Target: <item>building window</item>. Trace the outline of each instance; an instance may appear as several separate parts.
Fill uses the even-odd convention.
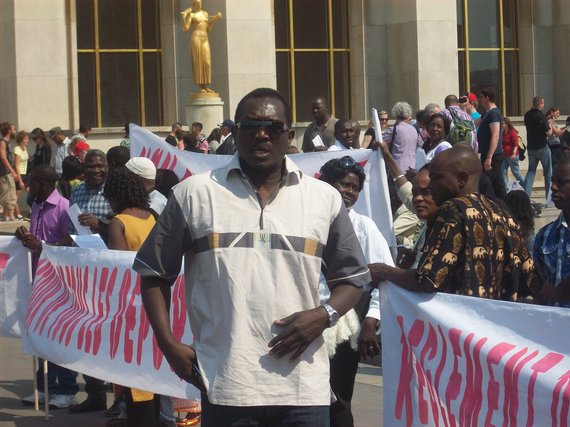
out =
[[[348,0],[274,0],[276,54],[277,88],[289,101],[293,108],[293,122],[304,122],[312,120],[311,107],[313,99],[318,96],[328,96],[330,112],[337,117],[350,117],[350,75],[349,58],[350,54],[349,39]]]
[[[80,122],[98,127],[109,127],[122,126],[127,122],[134,122],[146,126],[163,124],[162,92],[161,83],[161,51],[159,17],[159,0],[80,0],[76,2],[77,28],[78,77]]]
[[[499,98],[497,102],[505,115],[520,115],[522,108],[520,104],[519,53],[517,26],[517,0],[457,0],[458,45],[459,77],[461,91],[469,91],[478,95],[481,89],[490,86],[495,88],[498,92]]]

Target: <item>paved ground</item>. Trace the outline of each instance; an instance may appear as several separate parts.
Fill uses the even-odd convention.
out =
[[[65,410],[50,410],[51,418],[46,421],[44,411],[36,411],[32,408],[24,407],[19,400],[33,392],[32,357],[21,352],[19,339],[7,338],[0,337],[0,427],[33,427],[40,426],[63,427],[100,427],[105,425],[106,421],[102,411],[85,414],[70,414]],[[356,427],[377,427],[382,425],[382,397],[383,385],[380,367],[361,364],[358,375],[353,402]],[[82,401],[87,395],[82,390],[76,397]],[[108,405],[112,404],[112,394],[108,393]],[[81,389],[84,384],[80,375]]]

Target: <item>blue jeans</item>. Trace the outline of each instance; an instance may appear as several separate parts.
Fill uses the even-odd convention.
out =
[[[510,188],[509,187],[508,172],[509,166],[513,175],[524,189],[524,178],[523,178],[520,170],[518,158],[506,157],[508,158],[504,158],[501,167],[501,173],[504,183],[506,189]]]
[[[202,416],[201,423],[202,427],[329,427],[329,406],[253,406],[245,407],[216,405],[209,402],[206,395],[202,393]]]
[[[48,361],[48,391],[51,395],[55,394],[74,395],[80,390],[76,380],[78,373],[54,364]],[[38,391],[44,392],[44,384],[43,361],[42,359],[38,359],[40,365],[36,374]]]
[[[524,187],[525,191],[530,198],[538,164],[540,162],[543,168],[545,185],[545,195],[547,200],[548,198],[550,188],[552,172],[552,168],[551,153],[549,147],[547,146],[536,150],[527,150],[529,166],[527,174],[525,178]]]

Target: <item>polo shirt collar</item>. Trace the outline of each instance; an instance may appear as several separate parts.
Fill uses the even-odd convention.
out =
[[[299,181],[302,177],[302,172],[294,162],[286,155],[284,159],[285,163],[285,168],[284,181],[288,182],[289,177],[293,175],[297,177]],[[230,172],[235,171],[242,177],[248,177],[243,171],[239,159],[239,153],[236,152],[230,162],[226,168],[226,178],[229,176]]]

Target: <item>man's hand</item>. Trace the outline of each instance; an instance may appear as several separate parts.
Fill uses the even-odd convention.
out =
[[[15,237],[20,240],[23,240],[26,235],[30,234],[27,229],[23,226],[19,226],[16,230],[15,233]]]
[[[372,279],[371,287],[372,286],[377,288],[380,281],[388,280],[386,275],[388,271],[395,268],[383,263],[374,263],[368,265],[368,266]]]
[[[274,321],[275,325],[284,329],[274,338],[270,341],[268,345],[271,349],[269,354],[277,358],[293,352],[289,360],[292,361],[298,358],[308,347],[328,326],[328,316],[326,310],[322,307],[320,307],[295,313],[283,319]]]
[[[490,158],[486,158],[486,160],[484,162],[483,167],[484,171],[490,171],[492,168],[491,164],[491,160]]]
[[[398,254],[396,265],[401,268],[406,269],[411,268],[416,258],[417,253],[413,250],[409,248],[401,248]]]
[[[205,393],[206,391],[203,381],[194,374],[193,365],[197,363],[196,353],[193,348],[187,345],[179,343],[175,343],[168,351],[164,353],[165,357],[177,376],[178,376],[185,381],[193,385],[201,391]]]
[[[358,350],[362,359],[365,360],[369,358],[371,359],[380,353],[380,347],[377,334],[377,327],[378,321],[374,318],[370,317],[366,317],[362,323],[361,330],[358,339]]]
[[[87,226],[94,230],[98,230],[98,221],[97,217],[93,214],[89,213],[83,213],[78,216],[79,223],[84,226]]]
[[[318,152],[327,151],[327,147],[323,146],[318,146],[316,147],[315,148],[315,152]]]

